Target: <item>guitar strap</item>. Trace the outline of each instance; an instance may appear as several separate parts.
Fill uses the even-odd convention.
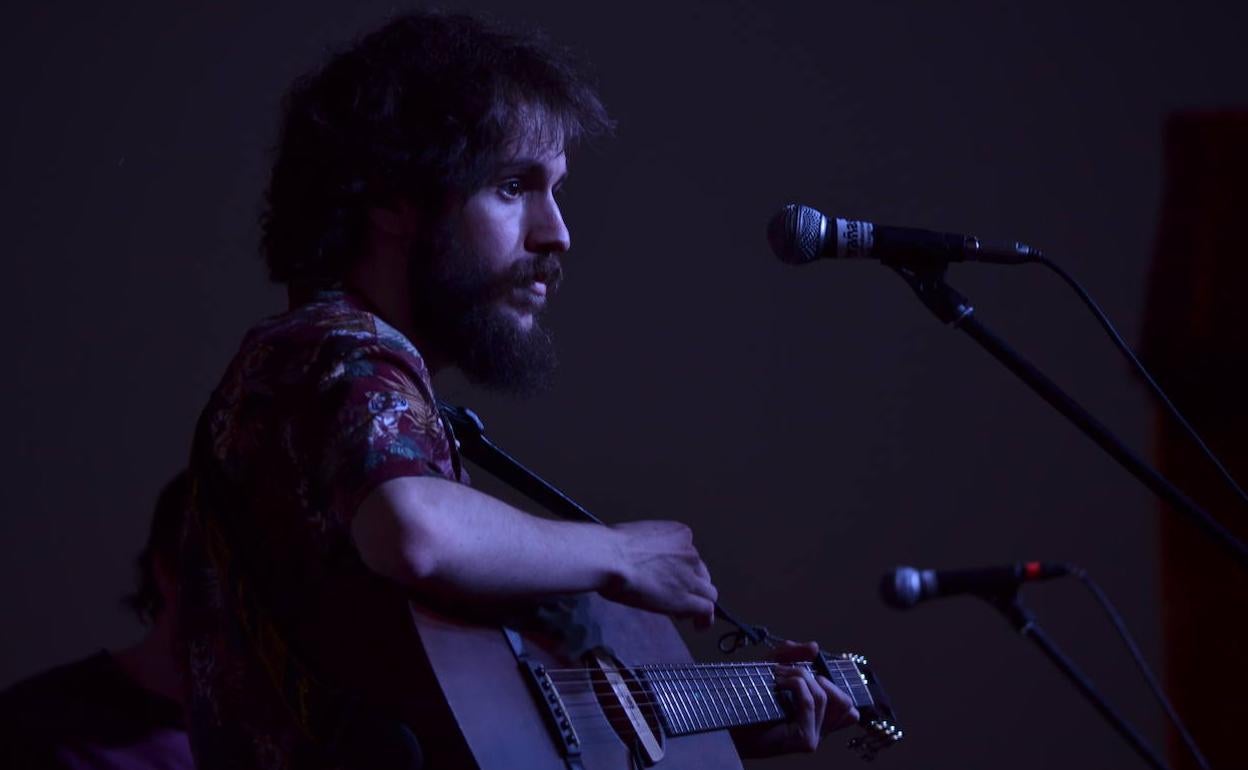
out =
[[[490,440],[485,434],[484,424],[476,413],[467,408],[439,401],[437,405],[442,422],[456,448],[466,457],[506,484],[552,513],[569,520],[590,522],[606,526],[604,522],[556,487],[535,473]],[[730,653],[747,646],[761,644],[772,645],[775,639],[766,627],[747,624],[733,615],[717,602],[715,606],[715,615],[737,629],[723,634],[719,640],[720,651]]]

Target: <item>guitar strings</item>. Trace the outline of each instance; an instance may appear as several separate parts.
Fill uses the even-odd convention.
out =
[[[565,711],[584,742],[586,736],[598,736],[605,729],[610,731],[614,740],[619,740],[619,734],[610,722],[611,715],[630,710],[648,710],[657,715],[663,729],[674,735],[687,734],[784,720],[786,714],[777,701],[769,696],[770,703],[761,699],[757,702],[742,700],[741,709],[729,708],[726,703],[712,700],[665,703],[660,701],[635,700],[636,708],[616,702],[603,704],[594,694],[587,698],[575,696],[564,698]],[[580,693],[587,694],[589,688],[581,688]]]
[[[681,673],[694,675],[657,680],[644,680],[639,676],[616,672],[622,678],[647,684],[645,697],[634,697],[631,705],[609,700],[615,691],[599,669],[558,669],[563,685],[558,687],[566,713],[572,721],[582,743],[620,742],[620,735],[610,721],[611,716],[631,710],[646,710],[651,718],[658,718],[662,729],[674,735],[687,734],[783,720],[786,714],[776,699],[772,688],[760,689],[757,684],[766,684],[765,676],[773,671],[750,671],[749,687],[742,678],[729,677],[706,666],[683,667]],[[777,664],[734,664],[734,668],[774,669]],[[666,691],[649,689],[658,684],[667,685]],[[796,664],[809,669],[813,667],[808,664]],[[739,687],[732,683],[741,680]]]
[[[687,672],[694,671],[725,672],[750,668],[767,669],[773,669],[779,666],[791,666],[807,668],[814,668],[814,663],[810,661],[801,661],[789,664],[774,662],[760,661],[754,662],[715,664],[702,664],[692,663],[688,664],[652,665],[637,666],[635,670],[648,671],[672,671]],[[602,669],[592,667],[574,667],[570,668],[547,668],[546,671],[550,674],[572,672],[598,671]],[[861,672],[853,661],[834,660],[829,662],[837,667],[841,671],[851,670],[857,675]]]
[[[782,721],[788,717],[788,713],[778,708],[775,710],[761,711],[757,713],[735,713],[711,711],[701,712],[678,712],[661,719],[666,724],[671,724],[676,730],[682,730],[681,724],[687,724],[699,729],[705,729],[722,726],[728,727],[769,722]],[[564,712],[575,721],[588,715],[605,717],[622,712],[627,714],[627,709],[620,705],[592,708],[584,705],[576,708],[569,707]],[[645,704],[639,704],[639,709],[643,708]]]
[[[769,714],[773,708],[785,713],[778,701],[760,701],[758,705],[741,702],[742,708],[738,709],[727,705],[721,706],[713,701],[691,702],[687,707],[655,700],[634,699],[633,703],[640,707],[659,707],[678,716],[682,716],[683,712],[713,715],[715,711],[738,718],[756,716],[760,714]],[[604,704],[596,699],[583,699],[569,702],[565,701],[565,709],[595,706],[605,711],[614,709],[625,710],[632,707],[616,703]]]
[[[798,663],[794,664],[733,664],[732,670],[714,665],[652,668],[643,666],[635,669],[645,674],[657,674],[663,677],[660,681],[701,681],[709,679],[739,679],[743,677],[756,677],[775,676],[775,669],[782,665],[790,665],[816,674],[812,663]],[[565,681],[603,673],[603,669],[592,667],[546,669],[546,673],[553,680]],[[847,669],[840,667],[834,672],[849,685],[865,687],[857,667],[849,669],[854,675],[847,674]],[[654,681],[655,677],[643,678],[629,669],[617,669],[612,672],[631,682]]]
[[[712,722],[719,726],[727,727],[776,721],[781,721],[788,716],[778,705],[776,711],[760,711],[756,713],[700,712],[679,712],[661,720],[665,723],[686,723],[698,729],[712,729]],[[583,704],[577,707],[565,709],[565,713],[575,720],[592,716],[607,718],[609,713],[626,712],[628,708],[618,704],[591,708],[589,704]],[[655,704],[639,704],[638,707]]]
[[[759,703],[765,708],[769,704],[779,706],[773,695],[769,693],[767,697],[749,698],[737,697],[732,700],[707,700],[705,696],[721,694],[737,695],[735,691],[726,688],[717,690],[703,690],[700,697],[684,697],[683,701],[688,702],[690,708],[703,708],[710,707],[725,710],[739,706],[743,709],[757,710]],[[667,708],[683,708],[681,695],[694,695],[693,690],[674,697],[663,698],[657,695],[646,697],[633,697],[632,702],[641,705],[657,705]],[[565,706],[592,703],[601,704],[605,698],[609,703],[613,694],[606,694],[604,699],[595,694],[582,695],[564,696],[562,700]]]
[[[652,673],[678,680],[698,680],[710,678],[739,678],[743,675],[748,676],[774,676],[775,669],[782,665],[789,665],[815,673],[813,664],[804,662],[793,664],[733,664],[730,669],[715,665],[699,666],[695,665],[678,667],[639,667],[634,670],[646,673]],[[600,674],[604,669],[592,667],[574,668],[546,669],[546,673],[553,679],[577,678],[589,674]],[[862,676],[857,668],[838,667],[832,672],[850,684],[856,683],[862,684]],[[641,677],[629,669],[618,669],[612,672],[637,682]]]
[[[644,674],[654,672],[661,676],[644,676],[628,670],[618,670],[611,672],[630,684],[656,686],[670,683],[707,682],[741,682],[743,687],[750,685],[767,682],[769,676],[774,683],[775,668],[782,664],[732,664],[737,671],[729,672],[719,668],[692,666],[679,668],[649,669],[644,667],[637,669]],[[556,684],[567,682],[591,681],[595,678],[604,683],[602,668],[570,668],[565,669],[547,669],[547,673]],[[856,676],[850,677],[843,668],[837,671],[840,681],[833,677],[828,680],[849,691],[852,697],[859,689],[870,698],[869,689],[859,676],[856,668],[852,669]],[[813,673],[813,664],[799,663],[793,665]],[[740,673],[747,667],[754,670]]]
[[[737,686],[731,682],[716,680],[701,680],[698,686],[686,686],[678,685],[674,682],[663,683],[677,686],[658,687],[652,683],[642,690],[657,700],[670,692],[669,698],[673,696],[688,696],[700,693],[732,693],[745,695],[752,694],[756,697],[742,700],[756,700],[761,693],[772,693],[776,688],[776,682],[757,682],[753,687]],[[611,683],[602,680],[596,681],[582,680],[583,687],[567,687],[562,685],[557,688],[564,699],[587,696],[610,695],[615,693]],[[576,683],[565,682],[564,685]],[[764,685],[761,689],[758,684]]]
[[[747,697],[741,689],[729,687],[709,687],[698,690],[686,689],[674,691],[669,694],[650,693],[649,697],[633,697],[633,703],[640,707],[657,707],[669,713],[675,718],[692,723],[701,718],[710,717],[718,720],[722,714],[733,720],[747,719],[752,720],[760,716],[766,717],[765,721],[783,717],[784,711],[771,690],[753,690],[754,697]],[[574,708],[592,712],[599,711],[627,710],[632,707],[609,701],[614,692],[604,692],[605,699],[589,688],[582,688],[578,690],[569,690],[560,697],[569,714]],[[780,712],[779,717],[773,714],[772,709]],[[723,694],[730,696],[726,701]],[[714,696],[720,696],[717,701]]]
[[[708,707],[725,710],[739,706],[744,709],[755,710],[757,704],[775,703],[775,686],[749,689],[716,683],[709,683],[700,687],[645,688],[645,694],[640,696],[630,693],[634,702],[643,705],[656,705],[670,709],[704,708]],[[613,697],[615,692],[602,682],[600,691],[588,686],[579,690],[561,689],[559,695],[566,705],[590,702],[600,703]],[[873,701],[865,699],[856,699],[851,696],[851,701],[857,706],[870,705]]]
[[[721,680],[700,679],[698,687],[679,686],[670,681],[666,690],[646,688],[644,696],[633,696],[633,702],[638,707],[658,708],[672,719],[693,725],[710,720],[718,721],[726,717],[730,723],[750,723],[783,718],[785,711],[776,699],[774,687],[761,688],[757,687],[736,686]],[[570,713],[574,710],[584,713],[609,712],[631,708],[613,700],[614,692],[604,680],[594,682],[584,678],[575,683],[583,686],[571,688],[558,688],[565,708]],[[862,701],[851,698],[857,706],[871,705],[872,701],[869,697]]]
[[[646,694],[640,698],[633,694],[634,699],[640,702],[644,699],[651,703],[675,702],[680,698],[694,702],[704,696],[718,696],[723,701],[726,695],[730,699],[744,703],[764,700],[763,693],[770,699],[776,690],[776,683],[756,683],[754,687],[736,686],[731,683],[705,681],[696,686],[679,686],[657,687],[652,683],[643,690]],[[600,696],[611,697],[614,692],[606,682],[600,682],[593,686],[578,690],[560,688],[560,695],[566,701],[573,701],[577,698],[591,697],[598,700]]]

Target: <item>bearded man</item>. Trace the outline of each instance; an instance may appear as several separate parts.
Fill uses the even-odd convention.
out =
[[[551,340],[538,317],[558,288],[570,237],[558,204],[570,147],[611,128],[601,103],[566,55],[538,38],[502,30],[472,17],[419,13],[398,18],[329,60],[321,70],[296,82],[289,94],[263,222],[263,246],[272,279],[288,286],[292,307],[252,328],[200,418],[192,460],[196,502],[184,550],[183,631],[190,691],[193,748],[200,768],[332,767],[352,762],[316,741],[305,721],[316,695],[286,674],[294,658],[370,705],[394,709],[397,698],[434,698],[399,661],[417,649],[392,598],[412,596],[462,610],[523,604],[537,597],[592,593],[626,605],[710,624],[717,592],[685,526],[673,521],[640,521],[609,527],[553,521],[528,514],[470,488],[452,438],[439,418],[430,377],[453,366],[479,384],[524,393],[542,387],[555,364]],[[743,736],[741,745],[757,753],[813,748],[824,730],[856,719],[851,704],[830,682],[794,668],[784,684],[797,695],[791,721]],[[407,721],[418,739],[439,727]]]

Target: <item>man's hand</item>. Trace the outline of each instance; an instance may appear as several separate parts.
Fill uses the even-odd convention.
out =
[[[714,621],[714,603],[718,595],[706,567],[693,544],[691,530],[685,525],[672,521],[639,521],[615,525],[612,529],[617,536],[619,566],[608,586],[600,592],[605,598],[635,607],[679,617],[691,617],[701,629]]]
[[[791,693],[793,710],[786,722],[735,729],[732,734],[738,750],[745,757],[762,757],[785,753],[815,751],[823,734],[858,723],[859,715],[849,696],[825,677],[816,675],[806,668],[788,664],[813,661],[819,652],[815,642],[799,643],[784,641],[773,652],[773,659],[781,665],[776,666],[777,691]]]

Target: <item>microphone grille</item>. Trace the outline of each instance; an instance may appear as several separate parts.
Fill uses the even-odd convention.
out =
[[[822,248],[826,230],[826,217],[815,209],[804,205],[791,203],[775,214],[768,225],[767,234],[771,248],[779,259],[790,264],[804,264],[819,258]]]
[[[880,583],[880,594],[885,604],[896,609],[908,609],[918,603],[922,598],[922,577],[918,569],[902,566],[894,569],[883,576]]]

